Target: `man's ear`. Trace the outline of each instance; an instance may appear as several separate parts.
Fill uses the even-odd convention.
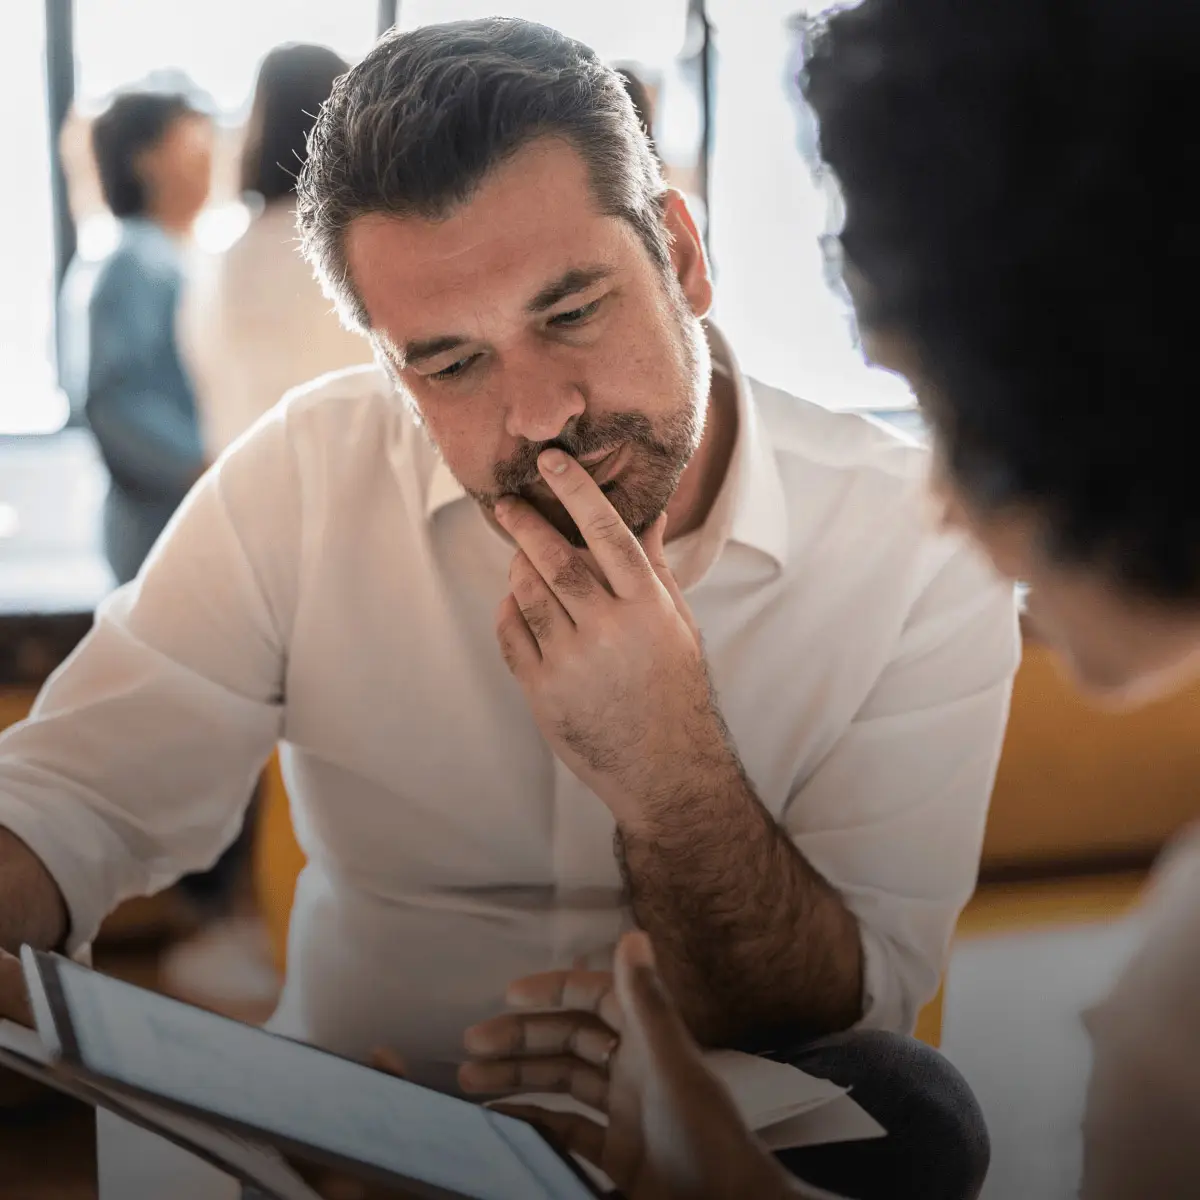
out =
[[[669,237],[672,266],[691,309],[697,318],[705,318],[711,309],[713,300],[713,289],[710,269],[703,241],[684,194],[676,188],[670,188],[662,199],[665,226]]]

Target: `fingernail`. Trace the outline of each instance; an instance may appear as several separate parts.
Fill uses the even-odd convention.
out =
[[[497,519],[504,519],[511,511],[513,503],[512,498],[507,496],[503,496],[496,501],[494,505],[494,512]]]
[[[486,1039],[481,1037],[477,1027],[470,1027],[464,1032],[463,1042],[465,1049],[470,1053],[482,1053],[486,1048]]]
[[[539,467],[545,473],[560,475],[567,469],[571,458],[563,452],[558,450],[547,450],[542,453],[539,459]]]
[[[467,1063],[461,1065],[458,1072],[458,1084],[463,1091],[472,1092],[485,1090],[481,1084],[473,1064]]]
[[[526,1008],[531,1006],[531,1002],[522,984],[519,982],[509,985],[505,993],[505,1006],[511,1008]]]

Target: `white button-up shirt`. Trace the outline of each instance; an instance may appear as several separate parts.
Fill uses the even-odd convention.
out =
[[[87,943],[115,903],[209,864],[233,835],[255,776],[278,740],[306,868],[297,887],[286,984],[274,1027],[349,1054],[390,1043],[416,1063],[457,1060],[464,1026],[497,1010],[511,978],[588,958],[602,963],[627,921],[609,811],[548,750],[493,637],[513,549],[457,484],[381,371],[373,366],[323,378],[272,410],[197,486],[135,582],[103,604],[93,633],[46,687],[29,722],[0,739],[0,820],[41,856],[70,907],[72,949]],[[1013,597],[960,542],[931,530],[923,508],[924,451],[860,416],[834,413],[742,378],[718,335],[716,357],[735,378],[740,426],[729,472],[705,526],[667,549],[704,638],[720,705],[760,799],[859,918],[866,962],[866,1024],[905,1030],[937,985],[958,913],[972,891],[1018,651]]]

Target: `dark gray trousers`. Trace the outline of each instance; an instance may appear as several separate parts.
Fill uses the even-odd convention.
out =
[[[852,1097],[889,1132],[887,1138],[786,1151],[778,1156],[789,1171],[806,1182],[852,1200],[975,1200],[982,1188],[990,1160],[990,1143],[982,1112],[965,1079],[941,1054],[915,1039],[877,1031],[848,1032],[769,1055],[807,1073],[851,1089]]]

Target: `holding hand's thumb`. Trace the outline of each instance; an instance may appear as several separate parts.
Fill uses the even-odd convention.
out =
[[[641,1049],[648,1057],[689,1057],[696,1049],[689,1033],[657,971],[652,943],[644,932],[637,931],[625,935],[617,947],[615,962],[615,985],[625,1024],[623,1037],[639,1040]]]

